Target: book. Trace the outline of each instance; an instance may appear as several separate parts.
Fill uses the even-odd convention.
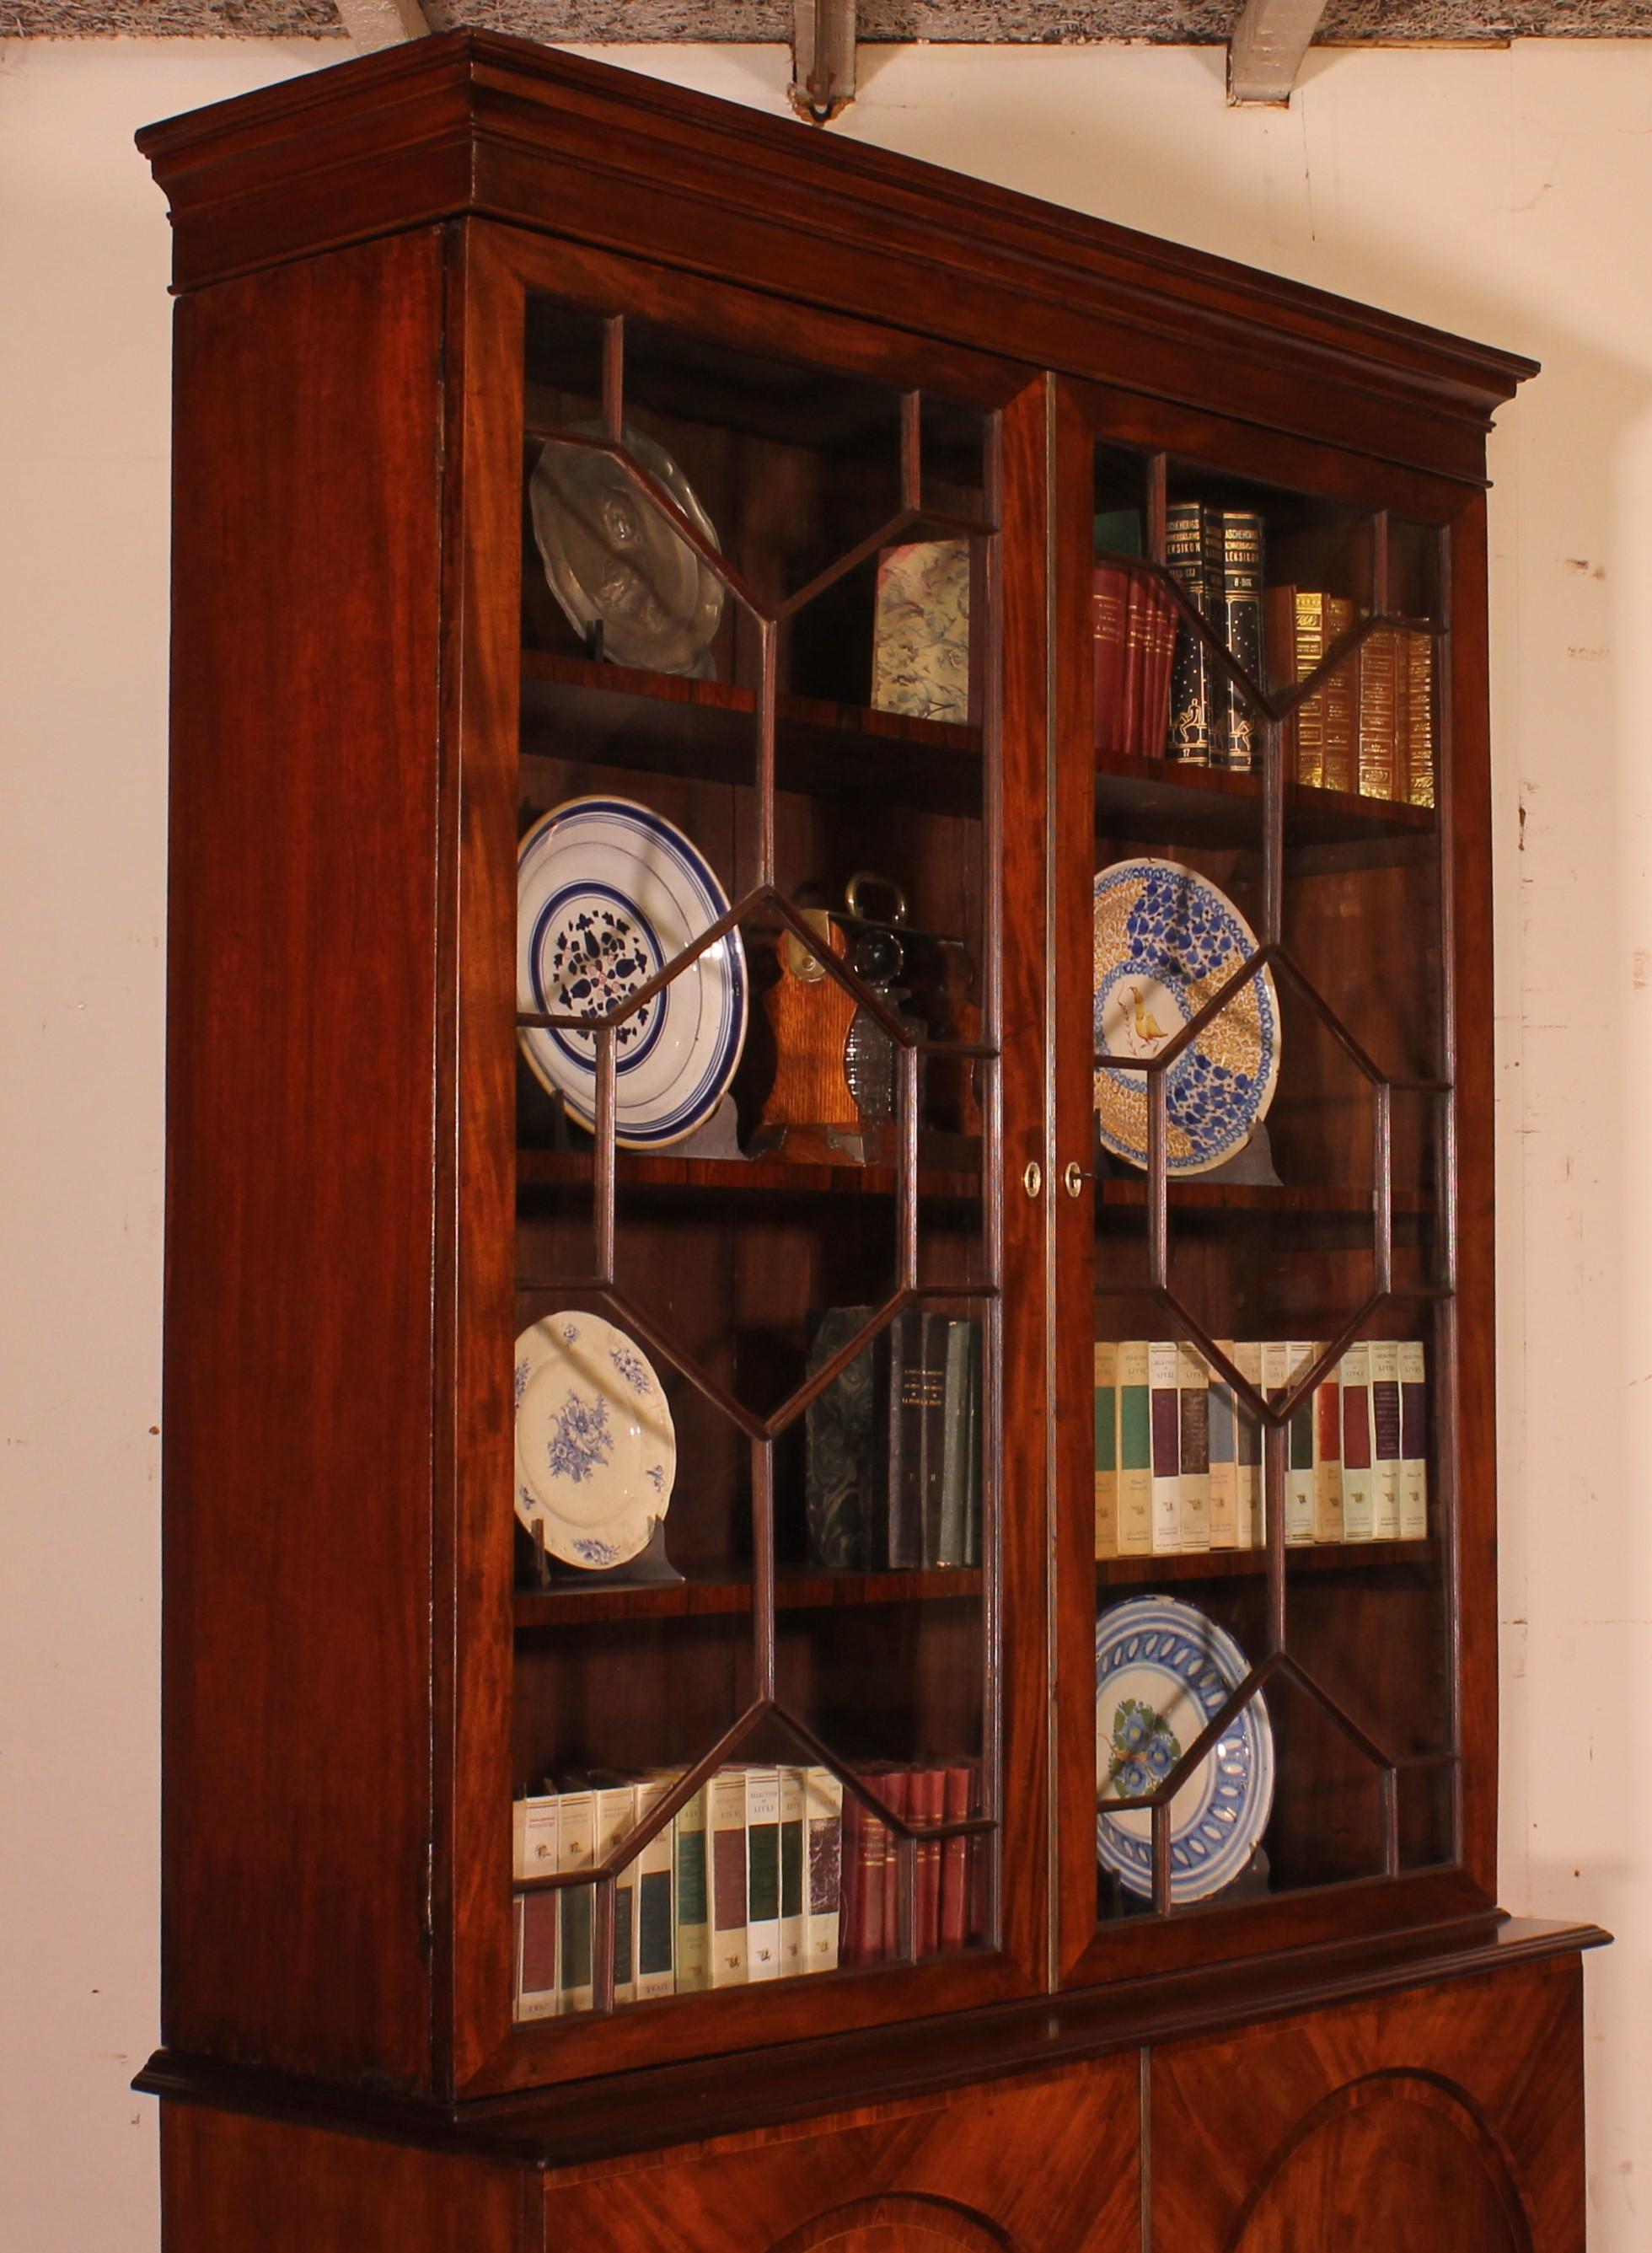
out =
[[[846,1785],[842,1792],[840,1848],[839,1962],[845,1966],[864,1962],[862,1831],[868,1810],[854,1790]]]
[[[1119,1399],[1119,1471],[1117,1490],[1118,1554],[1124,1556],[1153,1553],[1153,1468],[1149,1348],[1146,1342],[1120,1343],[1117,1350]]]
[[[811,1973],[835,1969],[839,1964],[842,1883],[842,1821],[845,1795],[841,1780],[829,1768],[816,1765],[803,1771],[806,1854],[806,1903],[804,1969]]]
[[[1235,1397],[1237,1474],[1236,1508],[1236,1546],[1244,1550],[1265,1545],[1262,1428],[1256,1418],[1240,1406]],[[1263,1392],[1262,1349],[1258,1342],[1237,1342],[1230,1355],[1237,1372],[1258,1394]]]
[[[1374,1538],[1374,1482],[1370,1388],[1370,1350],[1368,1343],[1360,1343],[1348,1348],[1341,1365],[1342,1439],[1342,1538],[1349,1543],[1366,1543]]]
[[[782,1977],[799,1976],[805,1969],[805,1768],[784,1764],[779,1768],[779,1853],[780,1967]]]
[[[513,1875],[519,1880],[554,1873],[559,1868],[560,1795],[554,1792],[541,1795],[530,1794],[513,1801]]]
[[[979,1550],[979,1530],[974,1522],[979,1514],[979,1475],[980,1324],[973,1318],[949,1318],[944,1324],[944,1371],[942,1419],[938,1519],[932,1556],[926,1547],[925,1562],[944,1567],[964,1566]]]
[[[1171,761],[1200,765],[1212,764],[1214,668],[1211,655],[1203,641],[1185,621],[1179,625],[1173,666],[1171,713],[1166,754]],[[1172,503],[1166,519],[1166,564],[1201,617],[1210,620],[1220,600],[1220,554],[1215,558],[1216,584],[1213,589],[1210,552],[1213,529],[1202,502]]]
[[[1399,1534],[1400,1511],[1401,1408],[1399,1374],[1399,1347],[1395,1341],[1376,1340],[1370,1342],[1373,1433],[1373,1539],[1397,1539]]]
[[[884,1561],[872,1553],[871,1530],[875,1512],[876,1456],[874,1425],[875,1351],[867,1350],[856,1357],[805,1412],[805,1506],[807,1545],[811,1560],[833,1569],[864,1569]],[[861,1306],[826,1309],[817,1322],[808,1353],[807,1371],[813,1376],[872,1320],[873,1308]]]
[[[593,1932],[594,1887],[578,1884],[561,1889],[558,1896],[561,1905],[559,1939],[559,2014],[569,2014],[591,2009],[593,2002]],[[561,1794],[558,1868],[561,1873],[592,1869],[596,1859],[596,1811],[594,1793],[589,1789],[571,1789]]]
[[[515,2019],[529,2023],[555,2015],[559,2006],[559,1894],[550,1889],[518,1896],[515,1901],[517,1950]]]
[[[673,1826],[674,1895],[674,1985],[677,1992],[698,1991],[711,1985],[711,1936],[707,1833],[708,1789],[703,1787],[680,1809]]]
[[[1183,1343],[1177,1350],[1180,1483],[1179,1547],[1183,1554],[1207,1552],[1210,1547],[1210,1484],[1209,1412],[1209,1371],[1201,1354]]]
[[[712,1915],[710,1984],[713,1988],[748,1983],[747,1791],[745,1772],[738,1768],[720,1768],[708,1787],[708,1837]]]
[[[1357,686],[1358,670],[1356,656],[1349,655],[1329,676],[1323,691],[1323,787],[1352,793],[1356,788]],[[1327,595],[1325,598],[1325,626],[1328,652],[1352,630],[1359,613],[1352,601]]]
[[[1254,680],[1260,681],[1263,670],[1263,606],[1264,526],[1259,513],[1224,509],[1220,513],[1222,610],[1220,627],[1225,645]],[[1253,708],[1231,675],[1222,674],[1220,699],[1222,736],[1219,751],[1213,739],[1213,759],[1233,771],[1251,771],[1260,764],[1261,724]]]
[[[1098,562],[1093,566],[1091,606],[1094,729],[1093,741],[1098,752],[1121,754],[1132,750],[1126,707],[1126,679],[1127,652],[1127,616],[1135,575],[1121,563]]]
[[[1403,637],[1405,714],[1402,732],[1404,763],[1401,795],[1412,806],[1432,807],[1435,803],[1435,731],[1433,685],[1434,645],[1431,635],[1414,631]]]
[[[616,2005],[635,2000],[635,1947],[637,1866],[635,1860],[624,1865],[616,1873],[613,1888],[613,1994]],[[634,1825],[636,1812],[636,1785],[633,1780],[605,1781],[594,1784],[596,1859],[605,1863],[617,1851]]]
[[[939,1530],[945,1403],[946,1319],[925,1308],[908,1308],[889,1324],[882,1425],[888,1438],[883,1462],[885,1553],[879,1562],[892,1569],[915,1569],[931,1560]],[[926,1532],[931,1551],[926,1559]]]
[[[1291,1415],[1286,1435],[1286,1484],[1283,1503],[1285,1542],[1292,1546],[1312,1544],[1314,1516],[1313,1399],[1311,1394],[1301,1400]],[[1310,1348],[1303,1343],[1268,1341],[1262,1344],[1263,1385],[1270,1402],[1282,1401],[1310,1357]]]
[[[940,1926],[941,1840],[922,1837],[917,1841],[915,1859],[916,1887],[915,1922],[916,1954],[921,1960],[938,1952]],[[944,1803],[944,1771],[938,1766],[926,1766],[915,1770],[909,1778],[909,1809],[912,1820],[926,1824],[942,1821]]]
[[[780,1828],[781,1781],[777,1768],[761,1764],[744,1766],[747,1888],[747,1981],[750,1984],[779,1977],[784,1967],[781,1920]]]
[[[939,1948],[945,1952],[963,1948],[969,1938],[969,1883],[971,1838],[960,1835],[941,1842],[940,1866]],[[964,1820],[971,1812],[972,1778],[966,1765],[951,1765],[943,1771],[942,1813],[945,1820]]]
[[[1118,1511],[1119,1461],[1117,1422],[1118,1346],[1111,1342],[1098,1341],[1093,1349],[1094,1394],[1094,1510],[1095,1557],[1099,1559],[1117,1555],[1119,1544]]]
[[[1342,1435],[1342,1405],[1338,1369],[1335,1369],[1314,1388],[1314,1498],[1313,1539],[1316,1544],[1335,1545],[1343,1542]],[[1327,1350],[1321,1343],[1311,1349],[1315,1360]]]
[[[1369,632],[1357,652],[1357,786],[1360,796],[1391,800],[1400,795],[1400,707],[1398,638],[1395,630],[1383,626]]]
[[[1237,1434],[1235,1397],[1231,1385],[1213,1369],[1209,1371],[1208,1425],[1209,1478],[1209,1545],[1212,1550],[1230,1550],[1238,1547],[1238,1481]],[[1232,1341],[1218,1341],[1219,1348],[1232,1361],[1236,1348]]]
[[[1428,1534],[1426,1357],[1424,1342],[1417,1340],[1402,1343],[1398,1354],[1401,1402],[1401,1438],[1398,1507],[1398,1538],[1424,1539]]]
[[[897,1961],[903,1957],[901,1919],[903,1865],[907,1860],[906,1843],[888,1825],[880,1820],[876,1825],[881,1836],[882,1942],[879,1960]],[[913,1814],[911,1771],[895,1766],[882,1768],[876,1777],[877,1784],[892,1813],[904,1820]],[[910,1905],[913,1933],[916,1941],[917,1905],[915,1887]],[[911,1876],[916,1880],[916,1852],[911,1861]]]
[[[909,543],[883,549],[877,568],[871,704],[874,709],[968,725],[974,705],[971,639],[972,578],[979,572],[978,543],[964,537]]]
[[[1276,685],[1293,686],[1307,678],[1322,659],[1326,647],[1324,594],[1286,585],[1267,589],[1265,599],[1267,645],[1272,653]],[[1286,720],[1282,745],[1287,778],[1320,787],[1324,779],[1324,697],[1322,692],[1304,701]]]
[[[1148,1348],[1152,1452],[1152,1552],[1159,1555],[1181,1553],[1180,1373],[1179,1348],[1174,1341],[1151,1343]]]
[[[635,1999],[639,2002],[659,1998],[676,1991],[675,1965],[674,1859],[673,1824],[668,1823],[638,1853],[635,1865]],[[676,1779],[657,1775],[634,1785],[633,1828],[651,1816]]]

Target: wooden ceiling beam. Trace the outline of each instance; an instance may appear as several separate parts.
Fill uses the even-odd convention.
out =
[[[431,29],[420,0],[333,0],[345,30],[359,52],[373,52],[429,35]]]
[[[1300,66],[1327,5],[1327,0],[1246,0],[1229,42],[1228,99],[1231,104],[1288,104]]]

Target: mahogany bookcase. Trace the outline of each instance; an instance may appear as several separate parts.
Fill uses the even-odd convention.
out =
[[[1483,438],[1530,364],[1288,282],[521,41],[470,33],[435,38],[148,129],[139,139],[172,206],[177,283],[165,1447],[164,2043],[139,2080],[164,2100],[164,2225],[171,2250],[474,2247],[1259,2249],[1354,2243],[1576,2253],[1583,2243],[1580,1952],[1603,1934],[1508,1920],[1496,1909],[1490,935]],[[546,1775],[661,1768],[675,1779],[652,1827],[725,1762],[816,1762],[891,1824],[898,1916],[882,1961],[638,2004],[616,1998],[616,1883],[649,1826],[592,1875],[592,2007],[524,2023],[512,2012],[516,1905],[545,1880],[512,1878],[512,1798]],[[1279,1064],[1264,1168],[1187,1176],[1174,1165],[1168,1052],[1140,1071],[1148,1164],[1111,1160],[1097,1135],[1091,903],[1098,874],[1145,856],[1209,877],[1245,916],[1276,1001]],[[1234,1639],[1246,1668],[1210,1734],[1266,1713],[1272,1800],[1244,1881],[1210,1898],[1179,1887],[1170,1845],[1188,1752],[1141,1799],[1152,1882],[1131,1891],[1098,1869],[1096,1617],[1150,1589],[1190,1602]],[[979,1562],[884,1572],[810,1563],[805,1512],[810,1406],[897,1321],[922,1308],[978,1326]],[[670,1400],[678,1450],[664,1580],[546,1574],[513,1523],[512,1338],[570,1309],[611,1320],[645,1350]],[[1251,1549],[1098,1559],[1094,1539],[1094,1346],[1174,1337],[1231,1379],[1231,1338],[1315,1341],[1284,1392],[1257,1399],[1265,1538]],[[518,1010],[516,846],[527,823],[576,797],[638,804],[694,840],[728,912],[600,1018]],[[843,960],[828,975],[882,1045],[889,1099],[861,1139],[759,1136],[776,1057],[775,967],[867,869],[968,966],[968,994],[944,1024]],[[533,540],[528,480],[546,448],[583,454],[675,527],[721,590],[708,657],[690,675],[615,662],[554,601]],[[1428,1362],[1427,1531],[1408,1539],[1296,1546],[1285,1538],[1292,1423],[1350,1344],[1421,1339]],[[1111,749],[1093,687],[1092,588],[1098,518],[1140,528],[1132,570],[1172,603],[1258,746],[1252,772]],[[745,1050],[717,1124],[654,1149],[616,1132],[627,1041],[731,934],[751,973]],[[1190,499],[1261,522],[1271,583],[1335,591],[1350,622],[1315,669],[1232,658],[1165,569],[1167,527]],[[1378,636],[1428,652],[1428,784],[1391,799],[1300,779],[1304,715]],[[878,708],[871,679],[880,556],[926,539],[968,551],[971,682],[950,717]],[[970,1943],[924,1951],[915,1899],[925,1851],[961,1838],[979,1873]],[[591,1132],[558,1114],[519,1061],[523,1032],[584,1042],[597,1091]],[[881,1778],[925,1760],[968,1764],[970,1812],[904,1816]],[[864,1307],[862,1332],[823,1364],[809,1343],[825,1308]],[[661,487],[646,440],[689,478],[703,524]],[[1230,980],[1181,1046],[1250,990]]]

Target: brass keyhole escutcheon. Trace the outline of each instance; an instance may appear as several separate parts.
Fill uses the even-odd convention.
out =
[[[1028,1163],[1023,1175],[1023,1185],[1029,1198],[1035,1199],[1040,1194],[1042,1178],[1042,1168],[1037,1161],[1032,1161]]]
[[[1063,1175],[1063,1185],[1069,1196],[1075,1199],[1079,1196],[1084,1181],[1087,1177],[1077,1161],[1070,1161],[1065,1168]]]

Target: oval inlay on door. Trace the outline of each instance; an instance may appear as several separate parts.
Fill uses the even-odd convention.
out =
[[[944,2201],[917,2195],[895,2194],[854,2201],[815,2217],[775,2245],[770,2253],[1018,2253],[1015,2240],[982,2216]]]

